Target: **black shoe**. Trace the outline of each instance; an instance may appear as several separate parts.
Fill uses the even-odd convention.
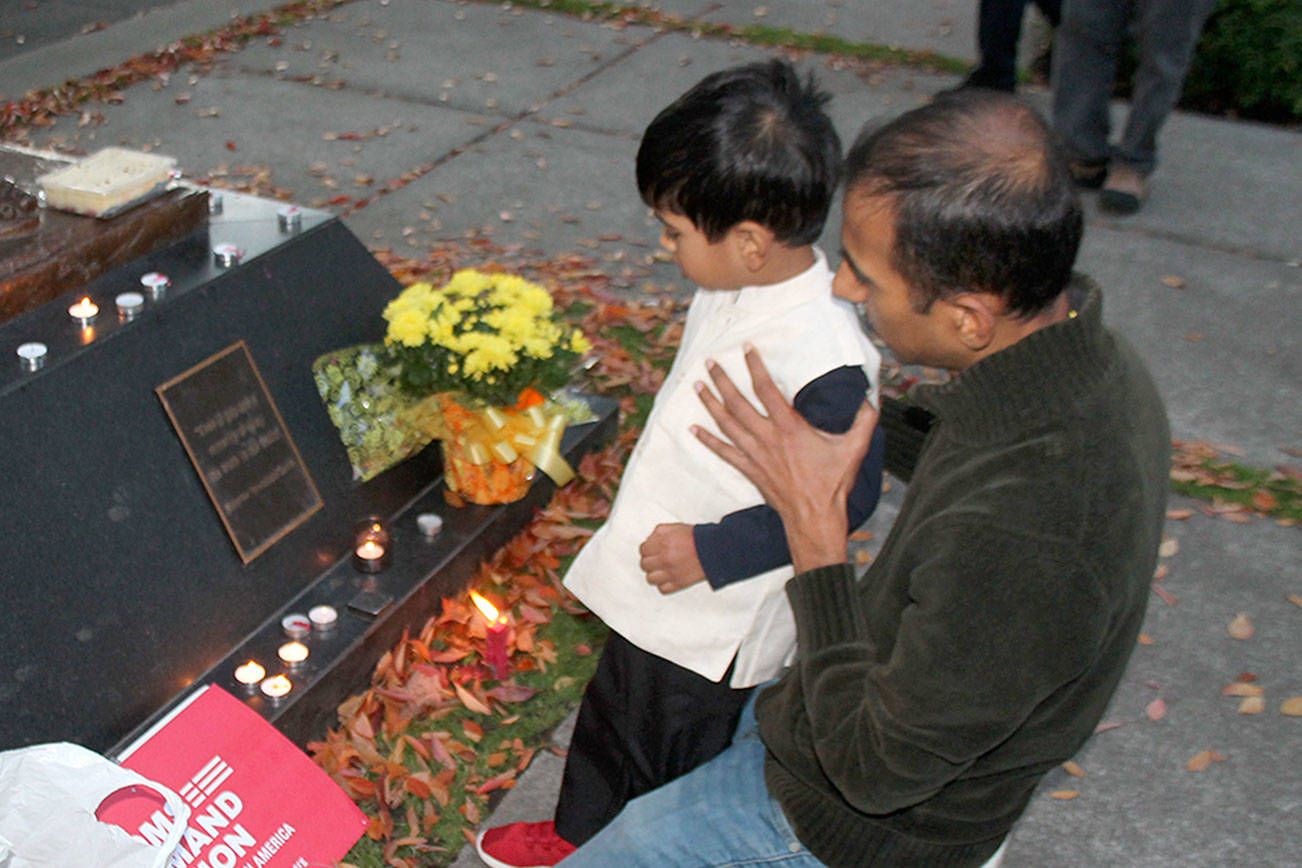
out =
[[[978,66],[970,72],[958,88],[982,88],[1011,93],[1015,91],[1016,82],[1014,74],[1001,74],[993,72],[984,66]]]

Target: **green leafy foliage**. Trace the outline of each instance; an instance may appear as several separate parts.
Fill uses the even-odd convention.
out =
[[[1221,0],[1219,7],[1208,20],[1185,85],[1183,103],[1189,107],[1269,121],[1302,122],[1302,3],[1297,0]]]

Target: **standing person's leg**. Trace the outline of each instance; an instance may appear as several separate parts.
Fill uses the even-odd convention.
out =
[[[1055,35],[1052,76],[1054,126],[1062,137],[1077,180],[1082,186],[1097,187],[1102,184],[1107,169],[1110,127],[1109,106],[1114,84],[1118,56],[1124,40],[1131,7],[1129,0],[1063,0],[1061,20]]]
[[[1060,24],[1061,16],[1062,0],[1035,0],[1035,4],[1041,13],[1052,26],[1056,28]]]
[[[551,821],[515,823],[485,830],[475,842],[482,861],[494,868],[554,865],[602,829],[628,802],[694,769],[728,747],[752,688],[735,689],[728,687],[729,672],[717,683],[641,649],[612,631],[583,698],[569,749],[557,805]]]
[[[577,845],[589,839],[618,814],[627,802],[696,768],[728,747],[736,730],[738,719],[753,690],[728,688],[729,671],[719,684],[639,648],[612,632],[597,671],[585,694],[569,750],[555,817],[555,831],[566,840]]]
[[[732,746],[714,759],[676,781],[631,802],[612,823],[562,863],[563,868],[701,868],[705,866],[761,865],[785,868],[818,868],[823,865],[796,838],[777,803],[769,796],[763,773],[765,750],[755,722],[752,702],[743,714]]]
[[[1117,152],[1118,157],[1144,174],[1149,174],[1156,164],[1156,138],[1159,130],[1178,100],[1205,21],[1216,5],[1216,0],[1140,0],[1140,13],[1137,25],[1138,66],[1134,76],[1134,89],[1127,121]]]
[[[977,40],[980,57],[979,65],[966,77],[965,86],[990,88],[1011,92],[1015,90],[1017,49],[1021,31],[1026,0],[980,0],[978,15]]]

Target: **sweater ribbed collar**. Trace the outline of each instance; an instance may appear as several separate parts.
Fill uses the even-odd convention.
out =
[[[1091,393],[1108,373],[1112,338],[1102,325],[1102,294],[1091,281],[1078,277],[1067,290],[1076,316],[1035,331],[1014,344],[977,362],[944,384],[917,385],[908,393],[915,402],[939,417],[948,436],[967,442],[995,442],[1052,422],[1073,411],[1083,397]]]

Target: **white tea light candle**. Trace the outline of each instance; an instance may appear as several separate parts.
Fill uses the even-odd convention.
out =
[[[139,315],[143,308],[144,302],[144,297],[141,293],[132,291],[119,294],[115,299],[115,303],[119,316],[125,320],[130,320]]]
[[[69,307],[68,312],[70,316],[79,326],[84,327],[88,326],[95,321],[99,312],[99,307],[86,296],[83,299]]]
[[[264,667],[256,661],[250,660],[235,669],[234,674],[235,680],[250,690],[265,677],[266,672]]]
[[[45,344],[37,342],[29,342],[21,345],[16,349],[16,353],[20,360],[21,367],[26,371],[36,371],[43,367],[48,356],[48,349]]]
[[[328,630],[334,627],[338,618],[337,610],[332,606],[323,604],[316,606],[309,610],[308,616],[313,628],[320,631]]]
[[[261,683],[261,692],[274,703],[278,702],[292,690],[292,683],[288,677],[283,675],[278,675],[267,679]]]
[[[295,667],[301,665],[308,657],[310,652],[307,646],[300,642],[296,641],[292,641],[282,645],[278,650],[278,656],[285,663],[291,667]]]

